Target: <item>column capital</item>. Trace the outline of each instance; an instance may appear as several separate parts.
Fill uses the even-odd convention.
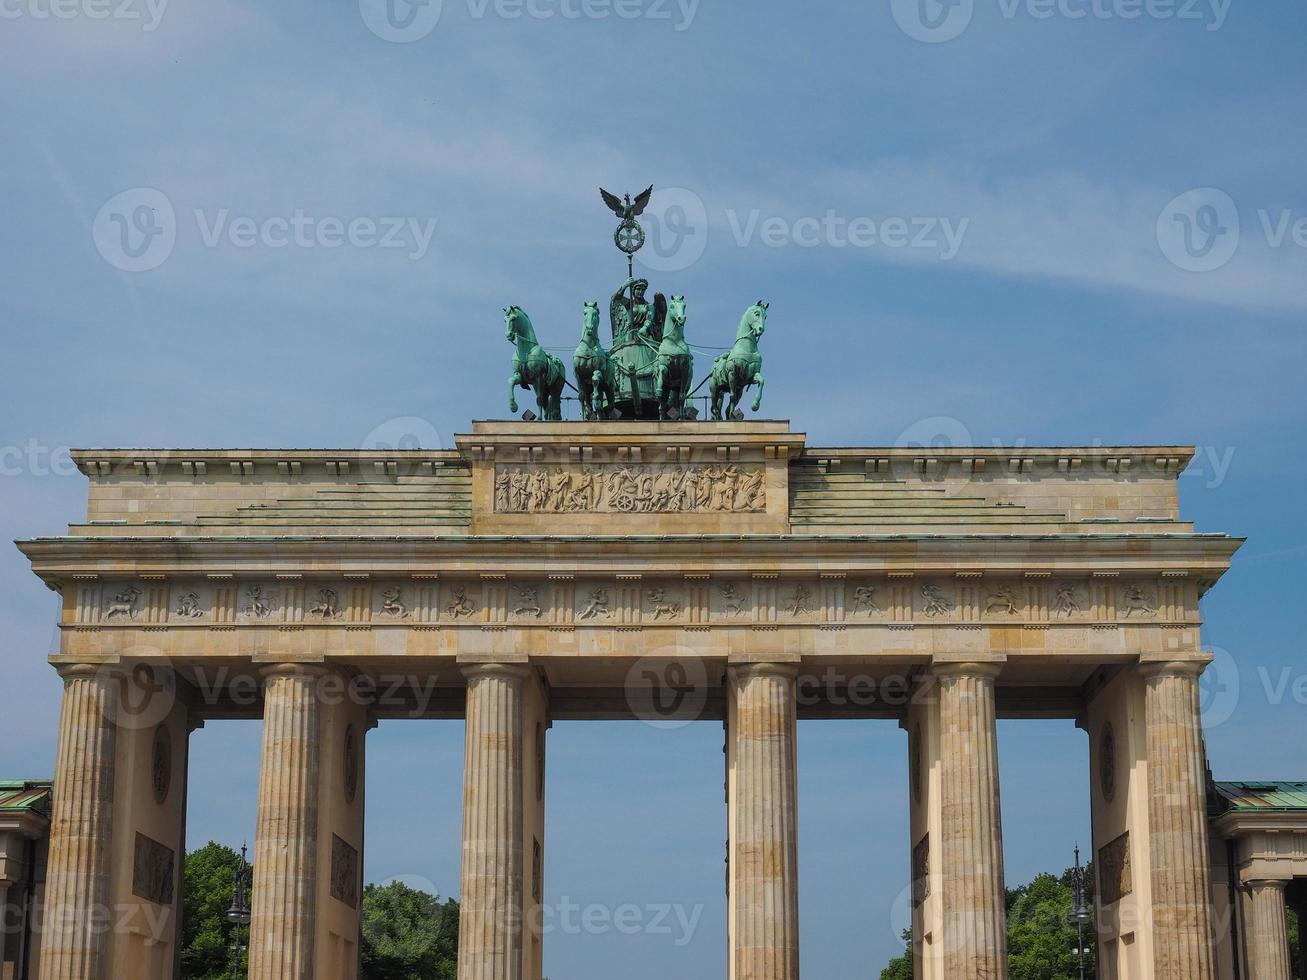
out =
[[[106,679],[122,676],[125,672],[121,665],[105,663],[68,663],[55,665],[55,669],[65,682],[75,679],[100,677]]]
[[[739,678],[761,676],[778,676],[792,680],[797,679],[800,672],[800,665],[793,663],[767,662],[759,662],[755,663],[741,663],[729,665],[728,670],[735,676]]]
[[[1140,675],[1147,679],[1155,677],[1199,677],[1214,658],[1211,654],[1204,653],[1190,658],[1180,659],[1146,660],[1141,659],[1137,668]]]
[[[526,680],[531,676],[532,670],[527,664],[499,663],[466,664],[459,668],[468,681],[481,677],[492,676],[500,676],[518,680]]]
[[[1242,886],[1250,890],[1257,890],[1274,889],[1282,892],[1286,890],[1291,881],[1286,879],[1257,877],[1242,880]]]
[[[1006,660],[936,660],[932,661],[931,672],[936,676],[941,678],[964,677],[973,677],[995,679],[1000,675],[1005,665]]]
[[[331,672],[330,668],[321,663],[307,663],[288,662],[265,665],[259,668],[259,675],[266,680],[282,677],[304,677],[314,679],[324,676]]]

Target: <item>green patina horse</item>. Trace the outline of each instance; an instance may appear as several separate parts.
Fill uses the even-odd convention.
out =
[[[730,351],[717,357],[713,366],[710,384],[713,420],[723,420],[722,405],[725,394],[729,391],[731,398],[727,414],[728,418],[743,418],[738,407],[747,388],[757,384],[758,391],[752,406],[754,413],[759,410],[763,394],[762,358],[757,343],[765,331],[769,304],[760,300],[746,311],[740,323],[734,345]]]
[[[519,307],[514,305],[505,309],[506,338],[517,347],[513,359],[513,373],[509,380],[509,411],[516,414],[518,407],[515,392],[518,387],[526,389],[534,388],[541,419],[548,421],[562,421],[561,398],[566,379],[564,365],[560,359],[544,350],[539,344],[529,316]]]
[[[673,296],[669,298],[661,342],[654,367],[654,391],[659,403],[659,419],[664,420],[684,418],[685,404],[690,392],[693,370],[693,357],[684,338],[686,316],[684,296]]]
[[[587,419],[600,419],[608,417],[613,412],[617,388],[615,366],[607,351],[603,347],[599,338],[600,308],[598,302],[586,302],[584,306],[582,338],[574,354],[574,372],[583,413]]]

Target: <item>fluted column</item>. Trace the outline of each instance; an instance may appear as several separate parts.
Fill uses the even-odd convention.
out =
[[[939,878],[941,888],[944,978],[978,978],[997,980],[1007,977],[1006,918],[995,696],[995,682],[1002,665],[983,663],[936,664],[933,671],[939,682],[941,830]]]
[[[281,665],[265,670],[263,741],[255,844],[249,972],[250,980],[311,980],[313,975],[316,904],[320,737],[319,669],[294,665]]]
[[[796,756],[796,672],[793,666],[761,664],[731,668],[732,695],[735,699],[732,731],[735,765],[734,834],[731,879],[734,920],[732,929],[734,980],[795,980],[799,975],[799,936]]]
[[[1211,915],[1211,894],[1206,806],[1206,772],[1199,707],[1198,678],[1205,664],[1194,662],[1146,664],[1140,668],[1146,680],[1146,738],[1148,762],[1148,808],[1151,864],[1154,971],[1156,980],[1212,980],[1215,975],[1215,954]]]
[[[467,687],[460,929],[458,980],[518,980],[522,976],[524,947],[523,772],[524,685],[530,673],[523,666],[483,665],[466,669]]]
[[[1285,891],[1287,882],[1280,880],[1255,880],[1248,883],[1248,907],[1249,915],[1247,944],[1250,976],[1259,980],[1292,980],[1292,975],[1286,914]]]
[[[120,681],[105,668],[83,665],[62,669],[64,683],[43,916],[44,925],[38,973],[43,980],[103,980],[109,930],[109,867],[115,775],[116,733]]]

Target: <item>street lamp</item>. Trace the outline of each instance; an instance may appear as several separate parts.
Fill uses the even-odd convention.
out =
[[[234,876],[232,903],[225,918],[234,926],[231,949],[232,957],[232,980],[242,980],[242,954],[247,947],[241,943],[241,928],[249,925],[251,921],[250,900],[250,869],[247,858],[248,847],[243,843],[241,851],[241,862]]]
[[[1089,952],[1084,941],[1084,928],[1091,918],[1091,913],[1085,901],[1084,876],[1080,858],[1080,850],[1077,843],[1075,850],[1075,865],[1073,875],[1074,898],[1072,909],[1068,917],[1070,922],[1076,925],[1078,938],[1075,950],[1079,965],[1080,980],[1085,980],[1086,974],[1085,959]]]

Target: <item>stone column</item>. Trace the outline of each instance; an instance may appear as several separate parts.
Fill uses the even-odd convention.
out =
[[[1247,883],[1248,893],[1248,929],[1247,944],[1250,976],[1256,980],[1292,980],[1286,913],[1285,894],[1286,880],[1254,880]]]
[[[761,664],[731,668],[730,675],[734,703],[732,731],[735,766],[734,833],[731,883],[734,912],[732,962],[734,980],[797,980],[799,973],[799,935],[796,756],[796,668],[787,665]]]
[[[1206,771],[1198,695],[1198,678],[1206,664],[1202,662],[1167,662],[1140,665],[1146,684],[1145,724],[1148,765],[1148,813],[1150,834],[1154,968],[1156,980],[1212,980],[1215,976],[1215,953],[1212,923],[1208,832],[1206,814]]]
[[[314,963],[320,750],[320,704],[317,685],[322,670],[298,665],[280,665],[265,670],[264,727],[254,858],[249,964],[249,980],[312,980]]]
[[[522,976],[524,951],[523,756],[524,687],[530,671],[522,666],[492,664],[466,668],[467,684],[460,932],[458,980],[518,980]]]
[[[8,894],[9,884],[0,878],[0,974],[3,974],[6,954],[6,944],[10,919],[8,904]]]
[[[995,699],[995,680],[1001,670],[1001,664],[971,663],[935,664],[933,671],[939,682],[941,829],[939,876],[942,900],[944,978],[1007,978],[1006,918]]]
[[[116,735],[120,680],[103,666],[79,665],[61,669],[65,685],[61,715],[43,916],[44,927],[39,966],[41,980],[103,980],[109,932],[108,888],[115,775]]]

